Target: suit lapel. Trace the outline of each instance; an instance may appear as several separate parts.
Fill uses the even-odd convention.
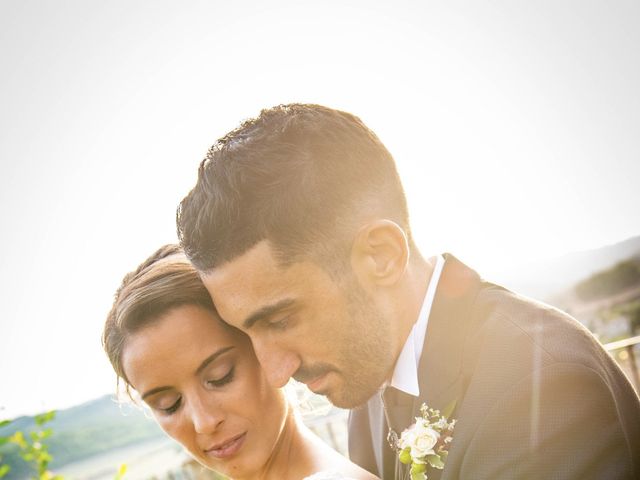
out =
[[[463,390],[462,366],[465,340],[469,324],[472,316],[470,311],[481,285],[480,278],[476,272],[466,266],[450,254],[445,254],[445,265],[437,289],[428,324],[425,342],[419,366],[419,377],[420,395],[414,403],[413,414],[417,417],[421,405],[425,403],[429,406],[442,411],[459,398]]]
[[[481,281],[479,275],[450,254],[444,254],[445,263],[429,318],[426,336],[418,372],[419,376],[420,396],[414,400],[412,418],[420,415],[420,407],[425,404],[432,408],[443,411],[455,403],[456,407],[451,414],[452,419],[456,417],[457,402],[464,393],[463,365],[465,341],[472,317],[471,310],[481,286]],[[444,470],[430,469],[429,480],[439,480]]]

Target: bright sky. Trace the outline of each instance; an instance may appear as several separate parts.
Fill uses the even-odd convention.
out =
[[[640,233],[640,117],[640,3],[636,1],[406,1],[185,1],[1,0],[0,5],[0,204],[3,226],[0,241],[0,417],[68,406],[114,390],[115,380],[99,342],[102,325],[120,278],[161,244],[175,241],[174,207],[195,182],[197,166],[210,144],[245,118],[256,115],[261,108],[294,101],[320,103],[354,112],[376,131],[397,159],[409,198],[414,230],[425,255],[450,250],[486,275],[524,262],[616,242]]]

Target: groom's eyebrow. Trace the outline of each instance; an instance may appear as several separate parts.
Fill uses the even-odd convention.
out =
[[[294,304],[294,299],[284,299],[282,300],[270,305],[264,306],[244,320],[242,324],[245,329],[249,329],[254,326],[257,322],[261,321],[279,312],[288,308]]]

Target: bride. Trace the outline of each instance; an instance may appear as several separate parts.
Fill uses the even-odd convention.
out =
[[[226,324],[218,317],[208,293],[197,274],[178,246],[168,245],[160,249],[135,270],[124,277],[106,321],[102,339],[104,348],[119,379],[123,381],[129,394],[132,388],[150,408],[157,422],[167,434],[180,443],[202,465],[236,480],[246,479],[309,480],[354,479],[372,480],[377,478],[354,464],[325,444],[304,426],[286,400],[283,391],[269,385],[253,351],[250,341],[244,334]]]

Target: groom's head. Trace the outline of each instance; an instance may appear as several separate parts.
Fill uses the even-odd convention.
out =
[[[328,396],[333,403],[347,408],[365,402],[388,376],[401,346],[393,335],[393,317],[399,308],[397,294],[409,257],[411,241],[406,201],[393,159],[376,135],[354,115],[316,105],[293,104],[262,111],[259,117],[247,121],[221,139],[210,150],[200,166],[197,184],[178,208],[178,231],[184,250],[201,275],[223,319],[249,333],[258,356],[272,384],[283,385],[291,376],[308,384],[311,389]]]

